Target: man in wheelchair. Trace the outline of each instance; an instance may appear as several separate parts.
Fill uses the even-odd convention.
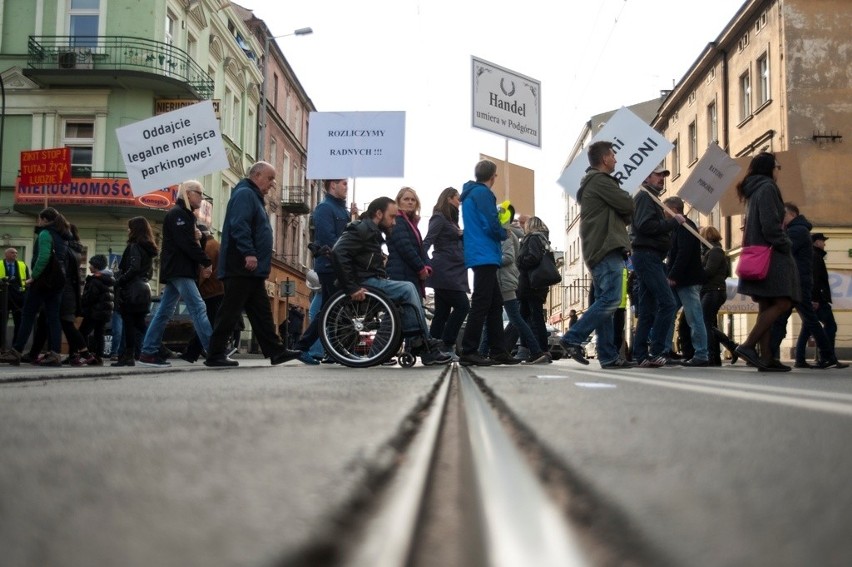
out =
[[[423,365],[445,364],[451,362],[452,356],[440,351],[441,341],[430,337],[423,307],[417,290],[412,282],[388,280],[385,268],[386,257],[382,249],[384,238],[393,228],[397,214],[397,206],[393,198],[381,197],[372,201],[361,219],[349,224],[333,247],[332,261],[340,288],[354,301],[364,301],[366,290],[361,286],[369,286],[380,291],[400,307],[403,336],[409,338],[410,353],[420,357]]]

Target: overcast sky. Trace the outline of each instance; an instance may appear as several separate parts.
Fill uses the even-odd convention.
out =
[[[416,188],[428,216],[442,188],[461,185],[473,177],[473,168],[480,153],[504,157],[504,137],[471,127],[471,55],[540,81],[542,106],[542,149],[510,140],[508,160],[536,171],[536,213],[550,226],[555,247],[562,248],[563,217],[561,189],[556,182],[584,123],[593,115],[658,97],[661,89],[670,89],[742,6],[745,0],[598,0],[593,2],[537,0],[519,2],[467,0],[314,0],[307,2],[283,2],[279,0],[244,0],[240,3],[266,22],[276,36],[303,27],[313,27],[313,35],[278,39],[279,45],[318,111],[406,111],[405,178],[356,180],[356,198],[359,205],[382,195],[394,196],[401,185]]]

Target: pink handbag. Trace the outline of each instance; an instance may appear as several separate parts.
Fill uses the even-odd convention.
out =
[[[737,275],[744,280],[762,280],[766,278],[769,270],[771,255],[772,250],[770,246],[760,245],[753,245],[743,247],[739,260],[737,268]]]

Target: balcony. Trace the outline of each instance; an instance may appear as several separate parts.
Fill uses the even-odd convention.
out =
[[[282,186],[281,205],[282,209],[287,212],[292,214],[299,215],[308,214],[311,210],[309,204],[310,201],[308,192],[304,186]]]
[[[141,38],[113,36],[30,36],[28,43],[27,67],[24,71],[25,75],[43,86],[74,87],[108,86],[121,88],[151,90],[157,95],[170,96],[190,96],[197,99],[208,99],[213,96],[214,83],[207,73],[184,51],[168,44]]]

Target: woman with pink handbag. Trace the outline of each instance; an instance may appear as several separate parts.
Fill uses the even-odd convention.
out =
[[[800,300],[801,292],[797,269],[791,253],[791,242],[782,225],[785,212],[782,196],[776,183],[779,167],[773,154],[762,152],[752,159],[745,179],[736,186],[741,201],[746,201],[746,217],[743,238],[743,252],[737,272],[740,276],[737,292],[750,296],[758,305],[758,317],[746,340],[736,348],[736,353],[761,371],[768,372],[784,372],[792,369],[772,357],[770,345],[770,330],[773,322]],[[756,349],[759,344],[759,355]]]

